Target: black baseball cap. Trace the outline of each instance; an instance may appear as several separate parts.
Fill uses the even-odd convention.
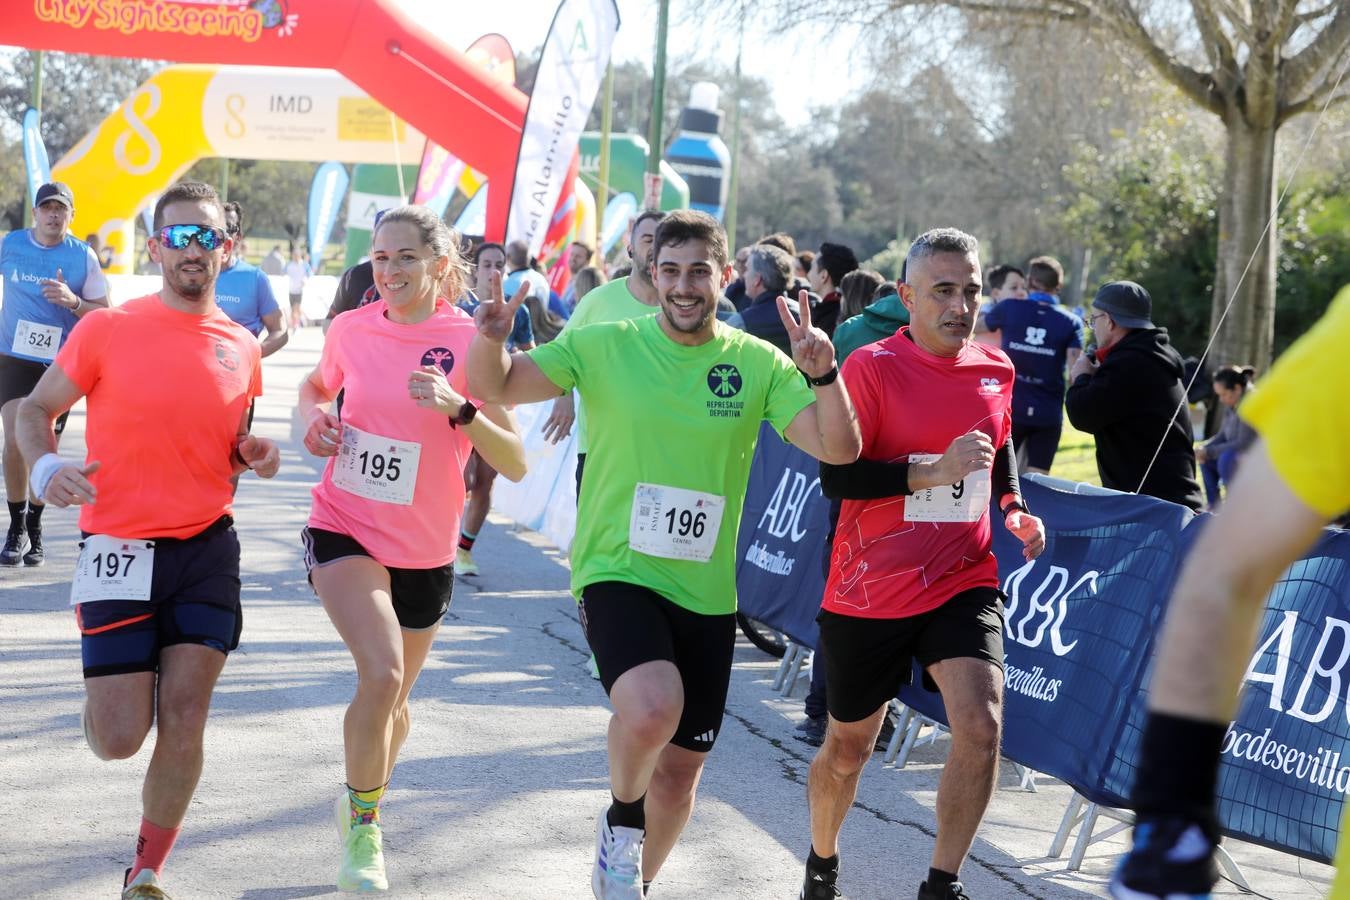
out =
[[[1140,285],[1130,281],[1115,281],[1103,285],[1097,292],[1092,303],[1093,307],[1107,313],[1119,325],[1125,328],[1152,329],[1156,327],[1151,320],[1151,295]]]
[[[73,210],[73,194],[66,184],[59,182],[52,182],[41,185],[37,191],[34,207],[39,207],[48,200],[57,200]]]

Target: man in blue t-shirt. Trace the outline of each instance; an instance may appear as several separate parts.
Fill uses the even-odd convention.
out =
[[[279,350],[288,342],[289,334],[269,279],[261,270],[245,261],[242,256],[242,209],[239,203],[232,201],[224,204],[226,231],[235,243],[224,263],[216,284],[216,303],[229,318],[249,331],[257,338],[266,327],[267,335],[261,342],[262,357],[266,357]]]
[[[978,319],[977,331],[1001,331],[1001,347],[1013,362],[1016,372],[1012,409],[1013,427],[1012,438],[1017,454],[1020,473],[1033,472],[1048,474],[1058,447],[1063,423],[1066,367],[1071,367],[1082,351],[1082,321],[1059,304],[1058,295],[1063,279],[1063,267],[1052,257],[1041,255],[1028,264],[1027,280],[1029,291],[1026,299],[1003,299]]]
[[[29,495],[29,469],[17,446],[15,420],[20,402],[29,394],[54,359],[80,317],[94,309],[108,306],[108,285],[93,247],[67,233],[73,217],[73,194],[64,183],[44,183],[37,191],[33,213],[34,227],[10,232],[0,243],[0,276],[3,280],[3,305],[0,309],[0,414],[4,429],[3,468],[11,523],[0,556],[2,566],[38,566],[44,562],[40,518],[45,505]],[[63,414],[54,425],[58,440],[67,418]]]

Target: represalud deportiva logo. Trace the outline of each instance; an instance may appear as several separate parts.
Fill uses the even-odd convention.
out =
[[[236,37],[248,42],[257,41],[272,17],[288,33],[287,25],[293,25],[279,0],[254,1],[246,0],[210,0],[206,3],[195,0],[34,0],[35,14],[40,21],[62,24],[81,29],[89,27],[129,35],[144,31],[171,33],[194,37]],[[273,7],[282,7],[277,15],[264,16],[265,12],[274,12]]]

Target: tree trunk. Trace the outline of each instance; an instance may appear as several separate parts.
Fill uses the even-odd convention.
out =
[[[1274,324],[1278,228],[1274,225],[1266,230],[1276,202],[1276,126],[1273,103],[1251,103],[1262,91],[1252,91],[1253,73],[1249,66],[1245,110],[1232,105],[1224,119],[1227,135],[1226,164],[1223,192],[1219,206],[1219,235],[1217,269],[1212,309],[1211,330],[1216,328],[1231,295],[1236,294],[1211,353],[1210,365],[1251,364],[1264,372],[1271,360]]]

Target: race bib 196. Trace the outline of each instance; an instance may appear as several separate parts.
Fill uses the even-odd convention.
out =
[[[62,327],[47,325],[19,319],[16,328],[12,351],[16,354],[32,358],[39,358],[51,361],[55,359],[61,343]]]
[[[904,498],[904,520],[910,522],[977,522],[987,510],[991,499],[991,481],[989,469],[979,469],[955,484],[938,486],[918,491]],[[917,454],[910,454],[908,460],[910,464],[929,463],[935,462],[941,458],[939,454]]]
[[[366,432],[344,423],[342,427],[342,445],[334,466],[332,480],[334,485],[350,493],[369,499],[399,505],[411,505],[415,490],[421,446],[415,442],[406,442]]]
[[[634,550],[655,557],[707,562],[715,549],[726,499],[713,494],[639,482],[635,487],[630,526],[629,547]]]
[[[106,600],[125,600],[146,602],[150,600],[155,546],[153,542],[140,539],[123,539],[105,535],[91,535],[82,542],[71,590],[71,605]]]

